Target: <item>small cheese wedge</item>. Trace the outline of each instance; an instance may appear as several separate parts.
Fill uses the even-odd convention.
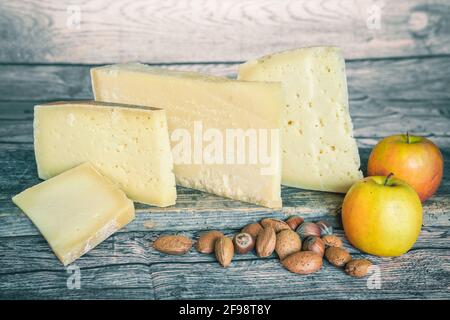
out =
[[[283,85],[286,102],[283,117],[282,146],[283,150],[282,167],[282,181],[284,185],[314,190],[337,192],[345,193],[353,183],[362,178],[357,144],[353,136],[353,129],[349,111],[345,63],[340,49],[333,47],[313,47],[277,53],[244,63],[239,68],[239,79],[254,81],[280,81]]]
[[[13,202],[25,212],[46,239],[56,255],[64,265],[68,265],[96,246],[111,235],[134,219],[135,213],[133,202],[113,183],[101,174],[89,163],[84,163],[59,175],[25,190],[12,198]]]
[[[275,208],[281,207],[281,143],[279,138],[281,122],[281,114],[284,103],[281,85],[276,83],[238,81],[220,77],[209,76],[191,72],[182,72],[150,67],[142,64],[135,63],[106,66],[90,69],[95,100],[145,105],[163,108],[167,113],[175,164],[175,175],[179,185],[204,191],[230,198]],[[244,148],[239,148],[241,142]]]
[[[48,179],[82,163],[88,161],[95,165],[98,170],[118,185],[127,195],[130,199],[143,203],[163,207],[175,204],[176,198],[176,186],[165,111],[160,109],[89,101],[71,101],[50,103],[36,106],[34,113],[34,145],[39,177],[43,179]]]

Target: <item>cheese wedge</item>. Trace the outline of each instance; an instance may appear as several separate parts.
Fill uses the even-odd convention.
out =
[[[30,188],[13,197],[13,202],[25,212],[46,239],[54,252],[64,265],[68,265],[93,248],[121,228],[134,219],[135,212],[133,204],[119,188],[109,180],[103,176],[89,163],[85,163]]]
[[[353,136],[353,129],[349,111],[347,87],[345,71],[345,63],[340,49],[332,47],[315,47],[277,53],[252,61],[242,64],[239,68],[239,79],[254,81],[280,81],[283,85],[286,102],[283,115],[282,147],[283,151],[282,164],[282,181],[284,185],[314,190],[337,192],[345,193],[353,183],[362,178],[357,144]]]
[[[173,71],[136,63],[106,66],[91,69],[92,85],[95,99],[100,101],[126,103],[152,106],[163,108],[167,113],[175,164],[175,176],[179,185],[200,190],[235,199],[274,208],[281,207],[280,185],[281,179],[281,148],[279,138],[281,122],[281,114],[284,103],[281,85],[277,83],[246,82],[188,72]]]
[[[118,185],[127,195],[131,199],[142,203],[164,207],[175,204],[176,198],[176,186],[165,111],[160,109],[89,101],[73,101],[71,102],[58,102],[35,106],[34,115],[34,145],[39,177],[43,179],[48,179],[82,163],[88,161],[95,165],[98,170]]]

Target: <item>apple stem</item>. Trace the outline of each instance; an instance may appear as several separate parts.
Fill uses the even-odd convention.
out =
[[[384,186],[386,186],[389,180],[394,174],[391,172],[386,178],[384,184]]]
[[[406,140],[407,144],[410,144],[410,138],[408,130],[406,133]]]

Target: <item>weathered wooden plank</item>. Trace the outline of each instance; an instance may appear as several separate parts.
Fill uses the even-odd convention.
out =
[[[443,228],[425,228],[413,250],[399,258],[381,258],[364,255],[344,242],[354,257],[367,257],[380,268],[381,289],[371,290],[366,287],[367,279],[353,279],[325,262],[322,270],[315,275],[303,276],[294,275],[283,269],[274,255],[265,259],[257,258],[253,253],[236,256],[229,268],[225,269],[221,268],[212,255],[200,255],[193,249],[185,256],[171,256],[158,253],[149,245],[159,234],[155,232],[140,232],[116,234],[73,264],[80,268],[81,282],[81,290],[68,290],[66,284],[70,275],[53,255],[44,240],[38,236],[7,238],[2,238],[0,249],[3,257],[0,275],[0,298],[37,298],[41,297],[92,298],[106,298],[119,297],[136,299],[149,298],[165,299],[220,298],[318,299],[323,298],[445,298],[449,298],[449,244],[448,231]],[[187,232],[187,235],[197,238],[198,233]],[[342,236],[342,231],[338,230],[338,234]]]
[[[345,299],[404,299],[417,297],[426,298],[449,298],[448,278],[449,273],[448,256],[445,250],[433,250],[432,257],[427,250],[417,250],[399,258],[389,260],[377,258],[371,258],[380,267],[381,279],[381,289],[367,289],[367,279],[359,279],[351,278],[343,274],[342,270],[333,267],[326,263],[322,270],[317,273],[302,277],[282,270],[279,261],[275,260],[266,261],[262,260],[238,262],[227,271],[218,270],[216,266],[207,264],[171,264],[169,268],[164,265],[155,265],[152,270],[156,299],[187,299],[196,297],[242,299],[262,299],[270,297],[272,299],[322,299],[326,298]],[[200,279],[197,275],[201,271],[205,276]]]
[[[352,99],[350,103],[352,117],[360,118],[365,117],[367,118],[378,117],[382,115],[391,116],[399,114],[402,116],[408,116],[422,119],[427,116],[433,118],[437,121],[441,118],[450,120],[450,99],[438,100],[439,99],[421,100],[398,100],[364,99]],[[33,109],[35,105],[47,102],[45,101],[0,101],[0,121],[5,120],[33,120]],[[402,114],[405,108],[409,114]]]
[[[16,274],[4,274],[0,275],[1,280],[0,289],[0,299],[115,299],[155,299],[152,277],[149,272],[149,266],[138,264],[118,264],[111,266],[102,266],[97,268],[81,270],[81,289],[68,289],[68,280],[71,284],[69,277],[74,273],[67,272],[63,267],[57,270],[35,269]],[[128,295],[132,292],[133,296]]]
[[[17,100],[49,100],[49,95],[56,99],[66,99],[72,97],[78,97],[83,98],[92,97],[89,71],[89,67],[83,66],[38,66],[16,65],[4,65],[0,66],[2,86],[0,86],[0,100],[4,101]]]
[[[450,136],[442,136],[431,134],[427,134],[421,133],[419,134],[430,139],[435,143],[442,148],[447,148],[450,144]],[[380,137],[358,137],[357,141],[360,148],[371,148],[382,138]],[[400,132],[392,132],[392,134],[395,134]],[[409,131],[414,133],[414,130]],[[382,135],[385,136],[389,136],[387,135]]]
[[[12,121],[21,120],[26,120],[33,121],[33,110],[34,106],[40,103],[40,101],[0,101],[0,121],[7,121],[14,120]]]
[[[173,264],[168,268],[163,265],[157,265],[152,268],[156,299],[186,299],[196,297],[220,298],[261,299],[267,298],[276,299],[322,299],[326,298],[349,299],[391,299],[398,298],[403,299],[420,297],[425,298],[448,298],[448,256],[445,250],[434,250],[432,257],[427,250],[418,250],[396,259],[387,260],[376,258],[371,259],[381,268],[381,289],[367,289],[367,279],[354,279],[344,275],[342,270],[332,267],[326,263],[323,269],[317,273],[303,277],[282,270],[278,260],[265,261],[261,260],[240,262],[224,272],[213,265],[205,264]],[[199,271],[207,276],[201,278],[197,277]]]
[[[354,127],[354,133],[360,147],[370,148],[382,138],[386,136],[407,131],[430,138],[441,147],[450,147],[450,100],[408,101],[410,100],[400,101],[364,99],[350,101],[350,106]],[[13,102],[0,102],[0,143],[33,143],[32,131],[33,105],[40,103],[31,101]]]
[[[446,85],[450,82],[450,76],[447,71],[450,67],[450,57],[435,57],[426,59],[420,58],[390,59],[374,60],[348,61],[346,66],[350,97],[351,101],[369,99],[382,101],[387,100],[401,101],[406,100],[450,100],[450,93]],[[89,70],[91,66],[69,65],[0,65],[0,101],[18,100],[37,101],[61,99],[81,99],[92,98]],[[232,77],[236,77],[237,63],[218,64],[182,64],[154,65],[174,69],[197,71],[217,75]]]
[[[348,75],[351,111],[355,127],[355,136],[361,139],[361,146],[373,145],[379,138],[405,130],[434,138],[445,146],[449,145],[450,94],[445,87],[450,81],[450,77],[447,71],[450,66],[450,58],[435,58],[431,59],[411,59],[349,62]],[[31,122],[21,122],[16,120],[31,120],[33,101],[68,99],[92,98],[88,66],[38,66],[10,65],[0,67],[0,82],[4,84],[0,89],[0,96],[4,100],[16,99],[25,101],[0,101],[0,120],[3,124],[0,128],[0,141],[18,143],[31,142]],[[195,70],[210,73],[232,76],[237,66],[232,64],[202,64],[198,65],[184,64],[166,66],[170,68],[179,68],[185,70]],[[14,120],[10,122],[1,120]]]
[[[213,228],[238,228],[248,223],[268,216],[283,217],[296,213],[313,218],[325,217],[336,215],[339,211],[342,203],[343,195],[319,192],[283,187],[282,194],[284,204],[281,210],[273,210],[224,198],[190,189],[179,187],[177,204],[168,208],[159,208],[137,204],[137,218],[124,229],[127,230],[199,230]],[[14,145],[0,144],[0,217],[2,222],[0,226],[0,235],[30,235],[38,233],[31,223],[11,201],[11,197],[26,188],[40,182],[37,176],[32,146],[19,144]],[[450,225],[450,180],[445,178],[436,195],[424,203],[424,225]],[[366,149],[360,149],[362,163],[365,167],[370,150]],[[443,149],[446,171],[450,164],[450,149]]]
[[[89,269],[118,264],[144,264],[195,263],[216,262],[214,255],[199,254],[193,247],[187,254],[180,256],[175,256],[163,254],[153,249],[152,244],[157,237],[166,234],[182,234],[196,241],[204,230],[193,230],[185,229],[181,231],[173,230],[157,231],[153,230],[143,231],[127,231],[117,233],[78,260],[74,264],[81,268]],[[10,237],[1,236],[0,251],[4,257],[0,274],[20,273],[31,272],[35,270],[64,270],[63,266],[52,252],[44,238],[40,234],[30,236]],[[421,234],[414,246],[414,250],[423,249],[433,250],[438,249],[450,249],[450,240],[447,228],[443,227],[423,227]],[[343,241],[346,249],[352,254],[361,255],[360,251],[351,246],[346,239],[343,231],[340,227],[336,227],[335,232]],[[232,261],[244,261],[259,259],[253,252],[245,255],[236,255]],[[240,229],[228,229],[225,224],[218,227],[226,236],[232,237]],[[328,221],[336,224],[338,219],[331,217]],[[269,259],[277,259],[274,253]],[[315,221],[308,217],[306,221]]]
[[[142,205],[137,205],[138,209],[135,220],[125,227],[122,231],[161,231],[168,230],[175,231],[223,228],[239,228],[247,224],[267,217],[271,217],[283,219],[292,214],[298,214],[313,220],[329,219],[333,220],[341,206],[343,195],[326,194],[289,188],[291,193],[283,192],[282,196],[284,200],[291,200],[290,204],[285,204],[282,210],[272,211],[259,207],[255,207],[245,203],[236,203],[231,200],[222,198],[206,193],[202,194],[197,191],[186,189],[179,193],[179,199],[176,206],[164,210],[150,207],[144,209]],[[39,233],[28,218],[10,202],[10,197],[1,200],[5,205],[0,214],[0,236],[13,236],[34,235]],[[424,204],[424,216],[423,225],[428,226],[450,226],[450,205],[448,194],[441,191]],[[440,188],[447,189],[447,185]]]
[[[106,300],[123,300],[127,299],[138,300],[147,300],[154,299],[154,293],[151,287],[135,287],[126,289],[109,287],[107,289],[89,288],[83,288],[82,292],[79,290],[70,290],[66,289],[66,286],[62,285],[63,287],[56,286],[52,288],[48,287],[44,289],[40,290],[36,288],[28,290],[10,290],[0,293],[0,299],[9,300],[41,300],[45,299],[52,300],[68,300],[72,299],[77,300],[93,300],[97,299]],[[128,295],[132,291],[132,296]],[[125,272],[123,274],[131,274]]]
[[[440,54],[450,54],[449,28],[446,23],[450,15],[450,7],[447,1],[405,0],[384,2],[367,0],[319,1],[310,0],[290,1],[229,0],[225,1],[215,0],[208,1],[194,0],[170,1],[163,4],[157,0],[143,1],[122,0],[118,1],[108,0],[100,1],[88,0],[81,2],[64,1],[52,2],[33,0],[19,1],[7,0],[0,3],[0,32],[2,43],[0,50],[0,62],[68,63],[101,63],[115,61],[137,60],[153,62],[240,61],[271,52],[301,46],[333,44],[342,46],[349,57],[356,58]]]

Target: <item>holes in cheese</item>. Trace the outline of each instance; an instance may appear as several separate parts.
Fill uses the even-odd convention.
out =
[[[34,114],[34,137],[35,151],[39,177],[43,179],[48,179],[82,163],[88,161],[95,165],[98,170],[118,185],[127,195],[131,199],[142,203],[164,207],[175,204],[176,198],[175,178],[173,172],[173,163],[165,114],[164,110],[152,108],[88,101],[73,101],[50,103],[36,106]]]
[[[314,47],[282,52],[244,63],[239,68],[239,79],[253,81],[278,81],[282,83],[287,105],[284,109],[283,118],[282,147],[283,151],[282,164],[282,183],[289,186],[315,190],[338,192],[346,192],[353,183],[361,178],[360,161],[356,142],[353,137],[351,118],[349,113],[347,88],[344,59],[339,49],[332,47]]]
[[[281,85],[276,83],[236,81],[225,78],[208,76],[190,72],[184,72],[155,68],[141,64],[121,64],[90,69],[95,100],[154,106],[164,109],[167,113],[173,151],[176,156],[174,170],[178,185],[212,193],[222,196],[270,207],[281,207],[281,146],[279,140],[282,109],[284,102]],[[250,141],[264,142],[268,145],[269,163],[262,162],[260,144],[254,149],[250,149]],[[245,140],[246,150],[238,150],[240,137]],[[227,135],[232,130],[239,137],[228,139]],[[189,148],[180,147],[184,140]],[[257,155],[257,161],[253,162],[249,159]],[[266,167],[270,167],[269,174],[265,171]],[[252,141],[253,132],[257,137]]]

